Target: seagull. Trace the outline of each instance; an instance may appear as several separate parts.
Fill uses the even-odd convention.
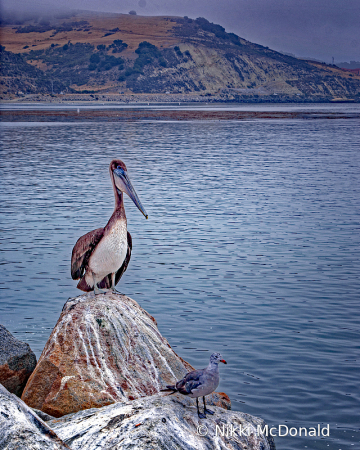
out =
[[[221,362],[227,365],[227,363],[222,357],[220,353],[215,352],[210,357],[209,365],[204,369],[195,370],[187,373],[183,379],[179,381],[174,385],[166,385],[167,389],[163,389],[161,392],[167,392],[172,391],[171,395],[177,392],[192,398],[196,398],[196,401],[198,417],[202,419],[206,418],[206,414],[214,415],[214,412],[206,408],[205,400],[205,396],[210,394],[215,391],[220,381],[218,364]],[[200,413],[199,409],[198,398],[202,396],[203,398],[204,410],[204,414]]]
[[[116,159],[110,162],[109,170],[115,198],[115,209],[106,226],[92,231],[79,238],[74,247],[72,252],[71,267],[71,275],[74,280],[80,279],[77,288],[85,292],[89,292],[94,290],[94,294],[105,293],[105,289],[109,289],[116,293],[115,286],[127,268],[130,260],[132,247],[132,239],[130,234],[127,230],[127,224],[123,196],[125,192],[133,201],[137,207],[147,220],[148,216],[139,199],[128,177],[126,165],[120,160]]]

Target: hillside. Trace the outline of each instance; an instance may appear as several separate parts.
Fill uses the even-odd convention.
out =
[[[41,94],[62,95],[78,93],[97,95],[101,93],[114,94],[195,94],[225,100],[253,100],[324,101],[336,98],[360,100],[360,76],[332,66],[297,59],[245,40],[202,18],[193,19],[173,17],[149,17],[130,15],[78,12],[47,18],[37,18],[29,20],[4,19],[1,28],[1,99],[17,96]]]

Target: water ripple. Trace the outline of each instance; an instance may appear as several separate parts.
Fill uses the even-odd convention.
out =
[[[230,395],[234,409],[261,416],[271,425],[311,426],[315,423],[330,423],[330,439],[286,438],[277,441],[278,449],[343,449],[359,442],[358,417],[359,385],[359,296],[360,250],[359,185],[360,163],[359,153],[360,129],[358,122],[350,120],[221,122],[217,123],[88,123],[48,125],[32,123],[30,127],[20,123],[2,127],[1,172],[1,240],[0,255],[2,267],[0,311],[2,323],[19,338],[27,341],[39,356],[66,299],[78,293],[70,276],[69,262],[72,248],[79,236],[106,223],[113,210],[113,196],[108,174],[108,164],[113,157],[120,157],[126,162],[132,181],[150,217],[146,222],[130,201],[126,199],[128,227],[133,237],[133,251],[130,265],[118,288],[135,299],[157,318],[160,330],[183,357],[196,367],[206,366],[210,351],[220,350],[229,364],[221,369],[221,389]]]

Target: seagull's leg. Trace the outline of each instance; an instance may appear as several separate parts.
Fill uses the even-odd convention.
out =
[[[206,418],[206,415],[201,413],[200,414],[198,402],[198,397],[196,397],[196,401],[198,416],[201,419]]]
[[[215,412],[206,408],[205,400],[205,396],[203,396],[204,412],[205,414],[209,414],[213,415],[214,413]]]

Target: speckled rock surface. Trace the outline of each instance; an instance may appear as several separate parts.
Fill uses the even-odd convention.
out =
[[[167,341],[158,331],[155,319],[130,298],[119,294],[94,295],[90,293],[69,300],[64,306],[62,313],[25,388],[22,398],[28,405],[56,417],[86,409],[134,399],[155,394],[168,384],[173,384],[193,368],[173,351]],[[226,394],[222,393],[206,397],[208,404],[215,404],[230,409],[230,401]]]
[[[22,401],[15,395],[10,393],[0,384],[0,450],[64,450],[68,448],[47,424],[39,417]]]
[[[169,397],[156,395],[124,403],[119,403],[98,409],[91,409],[50,421],[49,424],[64,441],[74,450],[111,450],[115,449],[158,450],[215,450],[219,449],[238,450],[274,450],[275,446],[272,438],[268,438],[258,431],[258,425],[263,429],[265,425],[264,420],[240,412],[226,411],[222,408],[212,407],[215,414],[204,419],[198,418],[195,404],[195,400],[176,395]]]
[[[4,326],[0,325],[0,382],[8,391],[17,395],[17,396],[21,396],[24,388],[29,377],[35,368],[36,364],[36,357],[29,345],[16,339]]]
[[[34,413],[36,414],[45,422],[49,421],[55,418],[55,417],[43,412],[44,411],[39,410],[35,408],[31,408]]]

